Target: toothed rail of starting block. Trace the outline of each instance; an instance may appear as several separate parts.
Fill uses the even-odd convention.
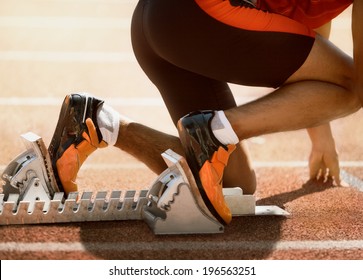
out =
[[[62,193],[55,193],[54,198],[47,204],[43,201],[36,201],[32,203],[28,201],[18,201],[19,195],[15,194],[9,195],[8,200],[4,202],[4,195],[0,193],[0,225],[21,224],[63,223],[91,221],[133,220],[142,220],[142,211],[143,205],[147,202],[146,195],[148,191],[143,189],[137,197],[135,191],[126,191],[123,198],[121,191],[112,191],[109,198],[107,198],[107,192],[97,192],[99,193],[85,192],[83,194],[75,193],[71,193],[64,201]]]

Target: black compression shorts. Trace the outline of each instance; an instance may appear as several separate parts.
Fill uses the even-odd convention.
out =
[[[132,41],[135,54],[140,65],[150,79],[159,90],[174,122],[191,111],[208,109],[223,110],[237,106],[227,83],[233,83],[242,85],[266,87],[279,87],[302,65],[309,54],[315,39],[315,33],[309,28],[298,22],[282,16],[273,14],[246,6],[233,6],[230,1],[214,0],[140,0],[135,10],[132,21]],[[225,14],[214,11],[224,9]],[[271,14],[276,24],[271,19]]]

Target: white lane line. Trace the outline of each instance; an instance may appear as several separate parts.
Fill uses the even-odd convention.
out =
[[[0,51],[0,61],[18,61],[53,62],[73,62],[96,63],[115,63],[136,62],[136,58],[132,52],[62,52],[40,51]]]
[[[363,192],[363,180],[349,173],[344,170],[341,170],[340,173],[341,180],[345,182],[350,186],[353,187],[358,190],[362,192]]]
[[[114,170],[127,169],[125,170],[132,169],[144,169],[148,168],[142,163],[136,163],[114,163],[116,164],[108,163],[91,163],[82,165],[82,170]],[[257,161],[252,163],[255,168],[304,168],[308,167],[308,162],[304,161]],[[363,167],[363,161],[344,161],[339,163],[341,167],[347,167],[358,168]],[[353,176],[344,170],[341,175],[346,177],[347,176]],[[0,171],[5,169],[6,165],[0,165]],[[354,180],[360,180],[358,177]]]
[[[131,25],[131,18],[106,18],[84,17],[52,17],[26,16],[0,16],[0,27],[7,28],[33,28],[52,29],[56,28],[63,29],[121,29],[129,30]]]
[[[82,167],[82,171],[101,171],[106,170],[110,171],[121,170],[147,170],[147,167],[142,163],[136,163],[132,163],[104,164],[96,164],[98,163],[90,164],[84,164]],[[264,162],[258,161],[253,163],[256,168],[307,168],[308,163],[304,161],[286,161]],[[346,182],[349,186],[356,189],[361,192],[363,192],[363,180],[341,169],[340,174],[342,181]],[[363,167],[363,161],[344,161],[340,163],[340,167],[351,167],[355,168],[359,167]],[[0,165],[0,175],[5,169],[7,165]]]
[[[363,240],[327,240],[325,241],[242,241],[219,242],[217,241],[205,241],[201,242],[197,241],[169,242],[113,242],[105,243],[97,242],[93,243],[85,242],[72,242],[68,243],[48,242],[41,243],[41,242],[28,243],[20,242],[6,242],[0,243],[0,251],[4,252],[19,251],[17,252],[42,251],[50,252],[65,251],[72,252],[101,251],[135,251],[156,250],[160,251],[179,250],[185,250],[189,251],[204,250],[207,248],[212,248],[215,250],[244,250],[265,251],[278,250],[282,251],[287,250],[363,250]]]
[[[270,167],[308,167],[308,162],[306,161],[257,161],[252,164],[256,167],[265,167],[263,168]],[[340,167],[363,167],[363,161],[339,161]]]

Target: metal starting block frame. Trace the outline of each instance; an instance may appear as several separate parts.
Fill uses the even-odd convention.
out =
[[[3,182],[3,188],[9,192],[0,194],[0,225],[62,223],[94,221],[144,220],[155,234],[224,233],[224,225],[213,216],[205,204],[185,159],[171,150],[167,150],[162,155],[168,167],[154,182],[148,190],[134,191],[91,192],[71,193],[65,198],[63,193],[54,191],[55,187],[53,183],[54,176],[49,166],[49,156],[42,139],[33,133],[23,134],[27,150],[12,161],[5,170],[2,176]],[[286,216],[290,214],[277,206],[256,206],[254,195],[244,195],[241,188],[223,189],[226,202],[230,208],[233,216],[276,215]]]

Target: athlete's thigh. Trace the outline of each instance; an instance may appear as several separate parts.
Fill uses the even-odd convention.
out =
[[[176,124],[179,119],[191,111],[202,110],[225,110],[230,108],[236,106],[234,98],[228,84],[223,81],[219,81],[179,67],[165,59],[156,53],[145,36],[143,24],[145,15],[143,14],[147,9],[148,1],[141,0],[136,8],[133,16],[131,32],[134,52],[139,64],[149,78],[158,89],[167,107],[173,122]]]
[[[294,74],[287,79],[286,83],[291,83],[306,80],[314,80],[332,83],[342,86],[348,89],[352,86],[353,64],[353,59],[328,40],[320,36],[317,36],[311,51],[304,63]]]
[[[315,33],[305,26],[285,17],[245,7],[234,7],[229,1],[215,0],[186,0],[182,1],[174,0],[152,0],[147,11],[144,28],[147,39],[155,52],[161,57],[172,64],[189,71],[216,80],[251,86],[278,87],[303,64],[313,44]]]

